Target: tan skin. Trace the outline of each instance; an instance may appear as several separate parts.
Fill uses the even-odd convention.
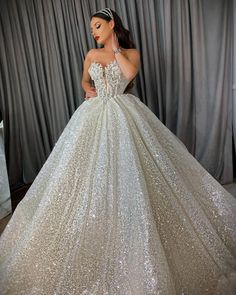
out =
[[[91,63],[95,61],[103,67],[107,65],[115,59],[117,62],[125,78],[130,81],[137,75],[139,67],[140,61],[140,57],[139,52],[135,49],[123,49],[122,47],[122,52],[114,54],[116,53],[112,52],[119,47],[118,40],[114,31],[114,21],[112,20],[108,22],[107,21],[97,17],[93,17],[90,24],[91,26],[91,32],[94,38],[97,36],[100,36],[96,43],[104,45],[104,48],[95,49],[91,49],[87,54],[84,61],[83,74],[81,85],[85,92],[85,99],[87,100],[93,97],[97,96],[96,89],[91,85],[90,80],[90,76],[88,70]]]

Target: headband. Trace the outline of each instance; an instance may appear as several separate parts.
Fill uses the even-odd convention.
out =
[[[97,13],[95,14],[100,13],[104,14],[112,19],[113,19],[113,15],[111,9],[109,8],[104,8],[100,10],[96,12]]]

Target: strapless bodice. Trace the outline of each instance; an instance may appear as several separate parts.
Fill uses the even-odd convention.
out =
[[[104,67],[98,62],[94,61],[90,64],[89,70],[88,70],[91,77],[94,82],[97,93],[97,96],[107,99],[124,93],[126,87],[130,81],[126,79],[126,78],[123,74],[116,60],[114,60]]]

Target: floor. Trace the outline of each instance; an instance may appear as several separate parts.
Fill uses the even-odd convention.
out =
[[[13,214],[9,214],[9,215],[0,220],[0,234],[1,234],[11,217],[12,215]],[[225,185],[224,186],[225,189],[229,191],[232,195],[236,197],[236,179],[235,182],[231,184]],[[15,208],[16,204],[12,207]],[[22,190],[21,193],[22,195]]]

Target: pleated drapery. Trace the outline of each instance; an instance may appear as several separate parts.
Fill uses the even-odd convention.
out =
[[[49,155],[55,143],[75,110],[84,100],[84,93],[81,84],[84,57],[89,49],[96,46],[90,34],[90,15],[102,7],[110,7],[120,15],[125,25],[130,31],[135,44],[141,55],[141,66],[133,91],[160,119],[163,123],[185,143],[189,150],[214,177],[223,183],[231,182],[233,177],[232,160],[232,8],[232,1],[211,0],[177,1],[164,0],[98,1],[72,0],[68,1],[44,0],[0,0],[0,112],[4,122],[5,146],[10,186],[14,188],[23,183],[32,182]]]

